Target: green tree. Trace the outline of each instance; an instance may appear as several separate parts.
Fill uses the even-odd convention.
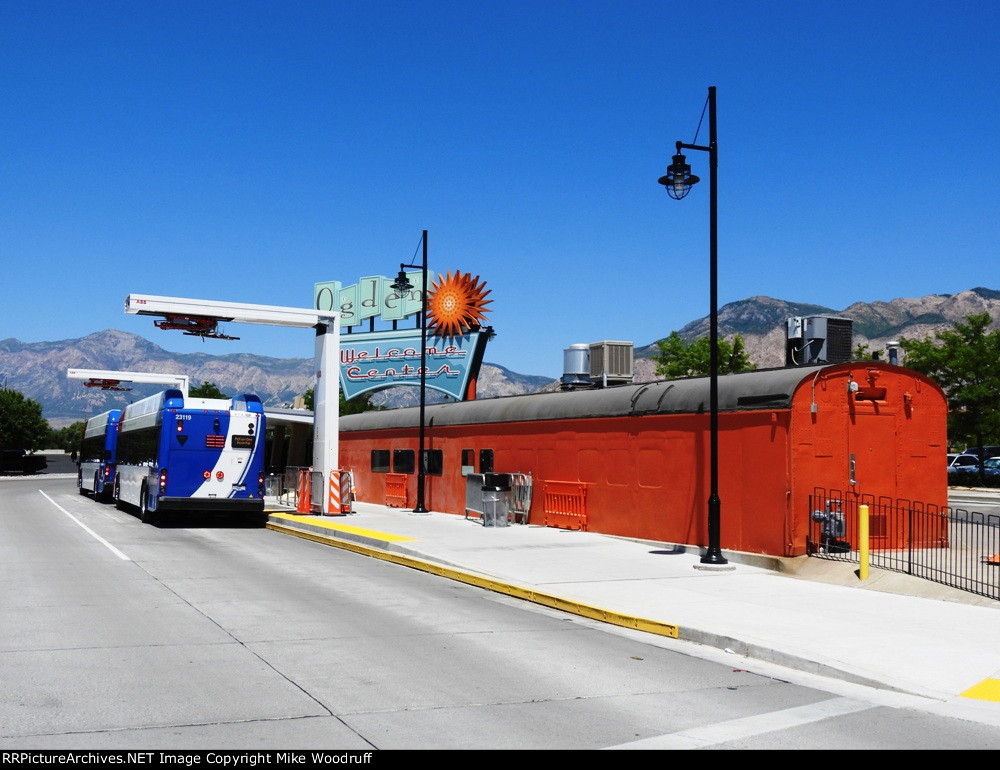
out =
[[[205,381],[199,385],[189,389],[189,397],[206,398],[229,399],[230,397],[222,392],[213,382]]]
[[[1000,441],[1000,334],[1000,330],[987,331],[991,321],[990,315],[985,312],[966,316],[965,322],[955,322],[954,328],[937,332],[933,340],[927,335],[921,340],[900,339],[900,344],[905,354],[905,366],[926,375],[936,381],[946,393],[949,408],[948,429],[950,441],[964,440],[968,444],[982,445]]]
[[[71,452],[79,449],[79,446],[85,426],[84,421],[77,421],[66,427],[59,429],[50,429],[47,448],[56,449],[60,449],[66,452]]]
[[[708,376],[711,372],[711,358],[710,341],[708,337],[699,338],[687,344],[683,341],[677,331],[672,331],[666,339],[656,342],[661,353],[651,356],[656,365],[655,374],[671,378],[694,376]],[[735,335],[731,343],[723,338],[718,338],[718,369],[720,374],[752,370],[756,368],[747,355],[743,338],[739,335]]]
[[[339,414],[344,415],[361,413],[367,411],[375,411],[384,409],[384,407],[371,404],[371,399],[375,393],[371,392],[360,395],[348,401],[341,390],[339,393]],[[312,410],[314,409],[314,389],[310,387],[303,396],[306,408]]]
[[[44,448],[49,436],[49,426],[42,416],[42,408],[40,404],[17,391],[5,388],[0,391],[0,447],[11,449],[23,449],[31,451]]]

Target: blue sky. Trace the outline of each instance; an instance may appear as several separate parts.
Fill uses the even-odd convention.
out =
[[[366,2],[133,2],[6,0],[0,6],[0,287],[0,337],[30,342],[69,339],[113,327],[145,336],[169,350],[312,357],[312,332],[250,325],[227,326],[240,341],[201,340],[153,328],[151,318],[123,314],[124,298],[134,293],[309,308],[315,282],[391,274],[416,255],[425,228],[431,274],[462,271],[485,281],[493,300],[487,320],[497,332],[485,359],[524,374],[561,375],[564,349],[573,344],[622,339],[643,346],[709,313],[708,183],[677,203],[658,184],[678,141],[693,142],[710,85],[717,86],[719,161],[719,304],[760,295],[842,309],[853,303],[1000,287],[1000,177],[999,4],[992,0],[933,2],[596,2],[592,1]],[[707,183],[708,153],[688,152],[688,162]],[[697,142],[708,143],[707,116]]]

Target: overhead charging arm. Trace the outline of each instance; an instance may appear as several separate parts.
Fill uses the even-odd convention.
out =
[[[125,314],[161,316],[166,318],[225,321],[287,327],[314,328],[320,323],[328,323],[338,316],[336,312],[320,312],[316,310],[263,305],[259,305],[135,294],[129,294],[125,301]]]
[[[187,398],[189,390],[189,379],[188,375],[172,374],[145,373],[122,371],[82,369],[69,369],[66,376],[70,379],[88,380],[85,385],[104,389],[127,390],[118,386],[123,382],[129,383],[173,385],[180,389]]]

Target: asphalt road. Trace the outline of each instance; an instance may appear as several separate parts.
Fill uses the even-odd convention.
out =
[[[632,748],[799,749],[1000,749],[1000,724],[972,722],[942,714],[942,704],[903,694],[874,690],[765,664],[736,668],[724,652],[590,621],[401,566],[267,530],[252,522],[185,520],[174,526],[149,526],[127,513],[78,494],[74,479],[39,476],[0,480],[0,681],[0,746],[6,749],[576,749]]]

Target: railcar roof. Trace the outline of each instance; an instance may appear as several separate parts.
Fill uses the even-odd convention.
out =
[[[693,413],[710,411],[710,377],[697,377],[654,381],[608,388],[550,392],[425,405],[425,419],[428,426],[438,426],[496,422],[511,422],[598,417],[637,416],[646,414]],[[789,408],[797,386],[835,364],[804,367],[789,367],[721,375],[718,379],[719,411],[728,411]],[[375,430],[419,425],[419,407],[407,407],[341,416],[340,431]]]

